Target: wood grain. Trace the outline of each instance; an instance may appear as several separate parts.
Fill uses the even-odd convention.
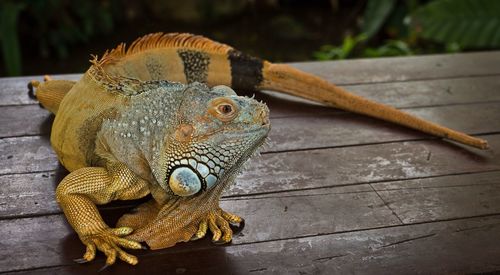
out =
[[[27,136],[25,137],[0,139],[0,151],[2,154],[0,157],[0,174],[27,173],[53,170],[57,169],[59,166],[57,158],[51,147],[48,137],[44,136]]]
[[[409,223],[426,222],[435,220],[454,219],[463,217],[494,214],[500,214],[500,172],[491,172],[489,173],[481,173],[447,176],[438,179],[434,178],[430,178],[390,182],[384,182],[371,184],[385,202],[404,223]]]
[[[111,267],[105,272],[113,274],[142,273],[149,274],[318,274],[462,274],[500,271],[500,248],[495,240],[500,239],[500,215],[491,217],[391,227],[387,228],[328,234],[317,236],[222,247],[211,247],[200,249],[182,249],[176,248],[144,253],[139,256],[139,264],[133,267],[121,263]],[[76,264],[26,271],[30,274],[86,274],[97,271],[105,262],[101,258],[89,264],[80,265]],[[54,258],[69,257],[69,246],[73,244],[66,238],[65,256],[55,255]],[[32,262],[45,259],[42,254],[37,258],[31,258]]]
[[[0,106],[13,105],[38,104],[36,101],[28,97],[28,83],[33,80],[43,81],[43,76],[24,76],[20,77],[16,77],[0,78]],[[67,74],[61,75],[50,76],[54,79],[58,79],[77,80],[81,78],[81,74]]]
[[[326,193],[313,195],[296,193],[292,196],[279,198],[242,198],[222,201],[221,206],[245,217],[248,224],[241,235],[234,237],[233,244],[239,244],[302,236],[315,235],[318,231],[326,233],[330,232],[354,230],[400,224],[399,222],[372,189],[353,187],[344,187],[336,193]],[[0,228],[1,242],[3,248],[0,252],[0,271],[8,271],[14,269],[24,269],[50,265],[71,264],[72,259],[81,257],[84,245],[78,244],[78,239],[66,222],[62,214],[32,218],[0,220]],[[67,246],[63,243],[69,243],[73,245]]]

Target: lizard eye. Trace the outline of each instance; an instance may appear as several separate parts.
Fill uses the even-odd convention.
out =
[[[209,112],[220,120],[226,122],[233,120],[237,115],[238,111],[238,109],[235,102],[232,100],[228,98],[220,97],[222,98],[217,98],[212,101],[211,103],[211,107]]]
[[[231,105],[227,104],[222,104],[218,106],[218,111],[222,114],[223,114],[227,115],[231,113],[232,111],[233,110]]]

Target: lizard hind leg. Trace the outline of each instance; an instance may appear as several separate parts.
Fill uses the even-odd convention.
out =
[[[37,99],[44,108],[55,114],[57,113],[60,104],[65,95],[69,92],[76,82],[67,80],[54,80],[48,76],[44,76],[44,82],[40,83],[41,82],[35,80],[31,81],[28,85],[30,89],[30,96],[32,92],[34,97]],[[36,91],[34,92],[32,91],[33,87]]]

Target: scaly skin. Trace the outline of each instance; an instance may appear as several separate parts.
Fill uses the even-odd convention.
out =
[[[104,204],[116,199],[127,200],[141,198],[149,193],[148,183],[136,175],[122,163],[117,162],[106,167],[87,167],[78,169],[69,174],[58,186],[56,193],[58,203],[60,204],[69,222],[78,234],[82,242],[86,245],[87,251],[83,257],[84,261],[92,261],[95,256],[96,248],[104,252],[107,256],[106,265],[114,264],[117,256],[124,261],[130,264],[137,264],[137,258],[123,251],[120,247],[132,249],[138,249],[142,247],[138,242],[121,238],[131,233],[133,229],[129,227],[109,228],[104,222],[98,212],[95,204]]]
[[[51,135],[51,143],[62,164],[71,172],[57,188],[57,199],[69,221],[88,249],[82,261],[91,261],[98,249],[107,255],[106,265],[114,263],[116,256],[131,264],[137,264],[137,259],[123,251],[120,247],[136,249],[141,247],[139,242],[146,241],[152,249],[168,247],[178,242],[201,238],[210,230],[213,234],[213,241],[219,243],[230,242],[232,234],[229,224],[238,224],[243,221],[240,217],[223,211],[218,205],[220,194],[226,186],[232,183],[242,164],[262,142],[269,128],[267,107],[250,99],[237,97],[231,89],[219,85],[226,85],[236,89],[267,89],[288,93],[336,107],[396,123],[483,149],[487,148],[486,141],[425,121],[390,107],[356,96],[324,80],[286,65],[276,64],[246,55],[230,47],[199,36],[187,34],[168,34],[156,33],[139,38],[127,50],[123,43],[99,59],[95,58],[91,67],[78,82],[46,79],[45,83],[32,82],[37,89],[36,95],[40,103],[56,115]],[[154,199],[138,207],[134,213],[124,215],[119,221],[116,228],[109,228],[102,220],[95,206],[115,200],[137,199],[150,193]],[[186,86],[164,80],[190,84]],[[211,89],[197,82],[206,83]]]
[[[214,243],[226,243],[232,240],[232,231],[228,224],[241,223],[242,218],[219,209],[219,199],[224,188],[233,182],[242,165],[258,148],[264,141],[270,128],[267,107],[251,98],[237,96],[233,90],[225,86],[210,87],[200,83],[192,83],[188,85],[160,80],[154,81],[144,81],[109,75],[96,59],[94,64],[53,109],[57,111],[51,134],[51,143],[61,162],[71,173],[62,180],[56,191],[57,199],[66,217],[86,247],[86,252],[80,262],[93,260],[98,249],[107,255],[106,266],[113,264],[117,257],[130,264],[137,264],[137,258],[123,251],[122,248],[135,249],[141,248],[140,242],[145,242],[153,249],[165,248],[180,242],[203,237],[208,230],[212,231]],[[128,214],[121,218],[116,228],[111,228],[104,223],[96,207],[114,200],[128,200],[141,198],[151,193],[153,200],[138,208],[137,213]],[[55,81],[49,81],[43,84],[37,84],[37,95],[60,84]]]

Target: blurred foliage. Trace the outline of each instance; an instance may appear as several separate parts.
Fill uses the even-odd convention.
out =
[[[370,0],[366,5],[363,17],[363,23],[361,27],[361,32],[365,34],[366,38],[372,38],[380,30],[382,26],[389,16],[394,9],[396,0]]]
[[[378,47],[373,48],[371,47],[364,49],[363,56],[366,57],[397,56],[404,56],[413,55],[414,53],[413,51],[405,41],[399,40],[386,40],[384,44]]]
[[[500,46],[500,0],[308,0],[189,0],[177,1],[155,0],[134,1],[120,0],[93,0],[81,1],[59,0],[0,0],[0,42],[1,58],[0,74],[18,75],[23,72],[32,74],[82,71],[88,66],[87,59],[89,52],[100,52],[115,46],[118,41],[129,41],[145,33],[159,31],[173,31],[198,33],[232,45],[247,53],[280,62],[305,60],[311,57],[311,52],[318,48],[313,57],[320,60],[422,54],[496,48]]]
[[[325,45],[312,55],[318,60],[341,59],[356,57],[372,57],[393,56],[434,53],[439,52],[457,52],[465,50],[492,49],[500,47],[500,0],[409,0],[405,1],[389,0],[368,0],[366,4],[359,29],[360,34],[354,36],[347,34],[341,46]]]
[[[8,75],[21,75],[21,57],[19,41],[19,32],[23,31],[29,34],[31,42],[38,45],[38,50],[41,56],[46,57],[50,55],[55,55],[60,58],[68,57],[68,47],[81,42],[87,42],[89,38],[97,34],[107,33],[113,29],[113,19],[111,10],[117,10],[113,6],[114,1],[82,1],[48,0],[23,0],[17,1],[5,0],[0,3],[0,12],[2,16],[0,20],[0,36],[3,58]],[[19,28],[19,20],[26,20],[22,26],[30,26],[25,30]]]
[[[0,48],[2,52],[2,58],[7,75],[20,75],[22,71],[22,52],[27,49],[37,51],[37,55],[43,58],[53,58],[64,59],[68,58],[71,49],[78,45],[86,44],[92,39],[110,33],[117,24],[127,20],[131,22],[141,17],[146,18],[151,17],[158,21],[176,20],[180,22],[202,23],[208,20],[216,21],[242,11],[251,2],[247,0],[185,0],[181,3],[177,1],[153,0],[136,1],[118,0],[92,0],[82,1],[60,0],[0,0]],[[24,44],[19,41],[30,41],[29,45]]]
[[[331,45],[325,45],[321,47],[320,51],[314,53],[314,57],[318,60],[326,60],[345,59],[351,56],[353,51],[356,46],[367,39],[369,37],[363,33],[359,35],[354,37],[350,35],[346,36],[343,41],[341,46],[336,47]]]
[[[183,0],[181,4],[177,1],[153,0],[144,0],[145,5],[154,16],[160,19],[165,17],[182,22],[188,23],[218,20],[223,18],[240,12],[244,10],[248,4],[248,1],[244,0]]]
[[[421,37],[441,43],[456,43],[465,49],[472,48],[492,48],[500,46],[500,1],[496,0],[440,0],[428,4],[420,8],[411,14],[411,25],[414,30],[418,32]]]
[[[81,1],[59,0],[0,0],[0,75],[36,74],[78,72],[88,68],[88,53],[101,53],[122,41],[126,42],[150,32],[189,32],[204,35],[216,40],[230,44],[250,54],[280,62],[305,60],[310,58],[310,53],[322,44],[338,42],[342,28],[353,25],[365,1],[339,0],[191,0],[176,1],[156,0],[131,1],[125,0],[93,0]],[[331,28],[331,22],[336,22],[335,27]]]
[[[11,75],[18,75],[21,71],[21,56],[19,44],[19,40],[17,34],[17,23],[19,12],[25,8],[25,3],[9,2],[11,1],[1,3],[0,16],[0,38],[2,53],[7,72]]]

